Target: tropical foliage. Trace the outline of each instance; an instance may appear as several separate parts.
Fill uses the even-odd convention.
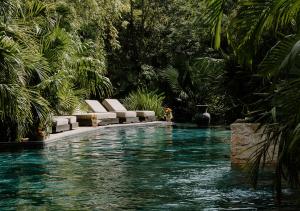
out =
[[[154,91],[150,91],[143,89],[139,89],[136,91],[131,93],[124,99],[124,103],[127,108],[133,110],[146,110],[155,111],[156,115],[158,118],[162,118],[164,114],[164,110],[163,105],[164,96],[162,94],[158,94]]]
[[[117,2],[106,3],[104,8],[100,7],[101,1],[89,1],[85,3],[86,8],[79,8],[76,2],[61,1],[56,3],[49,1],[40,1],[36,0],[28,1],[14,0],[16,1],[1,1],[0,8],[1,22],[0,43],[1,49],[0,64],[1,68],[0,79],[0,114],[1,136],[4,140],[14,141],[35,132],[39,127],[45,128],[48,124],[52,114],[64,114],[71,113],[86,97],[104,97],[111,94],[112,88],[110,81],[105,75],[106,71],[106,65],[104,47],[104,36],[106,35],[113,45],[116,41],[114,37],[108,37],[113,28],[110,24],[111,20],[105,20],[107,12],[101,16],[101,8],[105,11],[109,8],[115,8]],[[92,31],[83,30],[87,24],[101,26],[96,34]],[[82,16],[92,9],[96,9],[95,16],[90,17]],[[111,14],[111,19],[117,18],[117,13]]]
[[[236,119],[245,117],[249,120],[259,122],[264,127],[267,139],[262,142],[259,150],[252,159],[253,163],[252,175],[256,184],[259,170],[264,163],[267,149],[274,144],[277,156],[276,185],[279,193],[282,179],[286,179],[292,185],[298,185],[300,163],[297,157],[299,149],[299,129],[300,49],[300,0],[212,0],[208,1],[190,0],[124,0],[56,0],[1,0],[0,8],[0,137],[7,141],[20,141],[23,137],[33,135],[38,128],[46,128],[53,114],[69,114],[87,98],[99,99],[112,95],[117,98],[125,98],[126,106],[131,109],[154,109],[159,116],[163,115],[162,105],[167,105],[173,108],[175,120],[191,120],[196,104],[208,104],[213,123],[231,123]]]
[[[276,146],[273,148],[274,154],[279,154],[276,163],[276,170],[275,185],[278,194],[281,190],[282,179],[286,179],[291,186],[299,186],[299,174],[300,170],[299,159],[296,157],[299,152],[299,102],[299,64],[299,52],[300,2],[292,0],[264,0],[260,1],[256,0],[247,0],[238,2],[238,6],[230,16],[229,23],[230,27],[226,27],[224,31],[227,35],[226,41],[233,52],[233,56],[239,65],[245,70],[251,71],[255,79],[254,73],[261,77],[255,92],[251,90],[252,94],[257,93],[257,100],[248,109],[251,111],[250,120],[259,122],[264,129],[265,138],[259,145],[259,150],[253,155],[251,173],[254,184],[256,185],[260,168],[264,166],[268,150],[272,146]],[[220,0],[214,0],[208,6],[211,16],[209,20],[213,23],[215,33],[216,47],[220,47],[220,19],[225,17],[221,14],[224,7],[214,7],[211,5],[218,5],[226,3],[226,1]]]

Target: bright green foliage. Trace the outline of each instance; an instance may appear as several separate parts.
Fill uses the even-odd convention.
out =
[[[211,0],[208,6],[208,10],[206,10],[210,12],[206,15],[206,20],[208,24],[212,24],[214,26],[212,27],[214,38],[214,47],[215,49],[219,49],[221,45],[221,41],[222,25],[223,18],[224,12],[223,10],[225,2],[224,0]]]
[[[44,99],[31,81],[32,77],[40,79],[47,77],[47,72],[48,68],[35,46],[35,41],[29,33],[31,29],[28,29],[23,25],[17,22],[12,22],[7,17],[1,22],[0,45],[0,66],[1,70],[0,75],[0,133],[2,141],[11,141],[20,140],[23,136],[25,134],[29,132],[31,127],[45,125],[48,121],[50,112],[49,103]],[[7,2],[2,2],[6,10],[12,18],[16,16],[21,8],[17,7],[17,5],[12,5]],[[19,21],[22,23],[22,19]]]
[[[159,118],[163,118],[164,114],[164,110],[163,105],[164,96],[161,94],[157,94],[157,92],[153,91],[149,91],[145,89],[138,89],[137,91],[130,93],[128,97],[126,97],[124,101],[124,105],[129,109],[134,110],[150,110],[155,111],[157,117]]]
[[[229,23],[228,22],[229,17],[230,17],[232,12],[235,12],[235,8],[236,4],[234,1],[230,0],[213,0],[209,1],[203,1],[206,5],[204,10],[204,14],[198,18],[203,17],[203,21],[211,27],[211,34],[213,35],[213,39],[214,39],[213,45],[215,49],[219,49],[221,48],[221,44],[222,36],[227,33],[227,27],[231,27]]]
[[[105,39],[110,41],[110,45],[117,45],[116,36],[112,33],[114,29],[112,22],[118,18],[118,11],[123,9],[120,1],[69,1],[65,0],[59,1],[45,1],[33,0],[27,1],[15,0],[13,1],[1,1],[0,6],[0,100],[0,134],[4,141],[17,141],[26,136],[33,136],[37,128],[45,129],[49,125],[52,114],[70,114],[87,98],[94,97],[103,98],[112,94],[112,86],[109,79],[105,77],[106,69]]]

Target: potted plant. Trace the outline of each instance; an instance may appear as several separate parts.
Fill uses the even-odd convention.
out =
[[[164,116],[167,122],[171,122],[173,118],[172,109],[170,108],[165,108],[164,112],[165,110],[165,115]]]
[[[39,141],[43,141],[48,138],[48,137],[52,131],[52,123],[51,118],[53,117],[50,117],[45,120],[46,121],[40,122],[34,127],[37,128],[33,131],[35,131],[33,135],[32,140]]]
[[[92,126],[95,127],[99,126],[98,125],[98,122],[97,117],[94,113],[91,118],[92,122]]]
[[[36,136],[36,140],[39,141],[43,141],[48,137],[48,133],[47,132],[44,128],[40,127],[38,129],[37,127]]]

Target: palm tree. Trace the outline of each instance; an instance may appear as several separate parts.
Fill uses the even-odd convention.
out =
[[[299,158],[300,146],[300,135],[299,131],[300,119],[300,111],[299,106],[300,100],[300,64],[299,60],[300,46],[300,34],[287,36],[276,44],[267,54],[260,66],[261,75],[267,77],[273,84],[267,88],[264,100],[258,104],[258,109],[262,111],[257,113],[256,117],[260,123],[264,126],[265,138],[259,145],[259,149],[252,158],[253,164],[251,171],[254,184],[256,185],[258,176],[259,169],[267,156],[266,151],[273,145],[278,147],[273,149],[278,156],[276,163],[276,189],[279,194],[281,189],[282,178],[286,179],[292,187],[297,187],[299,184],[300,162]]]
[[[70,113],[79,105],[81,100],[92,95],[103,97],[111,93],[112,87],[109,79],[104,76],[106,68],[105,57],[99,54],[95,48],[102,48],[101,43],[87,42],[78,35],[78,28],[68,32],[60,24],[61,18],[56,10],[58,5],[54,3],[50,3],[35,0],[29,1],[13,0],[15,1],[1,1],[0,6],[0,126],[0,135],[6,141],[19,141],[22,137],[33,135],[35,131],[38,127],[46,128],[53,113]],[[71,20],[75,22],[79,20]]]
[[[264,166],[265,159],[269,148],[275,144],[274,153],[279,154],[276,163],[276,173],[275,182],[277,193],[281,193],[281,188],[282,178],[286,179],[293,187],[299,185],[300,160],[298,156],[300,136],[299,130],[300,116],[299,103],[300,77],[299,64],[300,42],[299,30],[300,24],[300,1],[296,0],[245,0],[238,3],[237,10],[233,11],[229,25],[226,29],[228,40],[233,50],[241,65],[257,69],[266,82],[265,89],[264,98],[258,102],[258,107],[259,111],[255,117],[261,124],[264,128],[266,138],[259,144],[259,150],[255,153],[251,159],[252,163],[251,174],[253,180],[253,184],[256,185],[260,168]],[[273,40],[277,40],[276,44],[271,46],[260,65],[255,66],[254,60],[260,60],[257,56],[265,37],[272,37]],[[220,7],[208,7],[211,11],[210,14],[221,14]],[[216,17],[220,17],[215,15],[210,19],[217,21]],[[220,0],[215,0],[212,2],[224,2]]]
[[[236,53],[241,58],[241,62],[245,62],[249,64],[252,64],[260,45],[261,45],[264,38],[270,36],[277,40],[282,38],[286,35],[295,33],[299,28],[299,20],[300,2],[296,0],[248,0],[239,2],[239,8],[236,14],[232,19],[228,31],[230,41]]]
[[[234,47],[242,60],[251,64],[256,55],[258,47],[262,42],[266,33],[270,32],[274,34],[276,39],[281,40],[270,49],[262,62],[258,67],[259,73],[267,79],[270,83],[266,88],[269,94],[259,105],[260,113],[259,121],[265,128],[266,139],[260,144],[260,148],[252,158],[254,164],[251,169],[254,186],[257,182],[259,169],[264,163],[266,156],[267,149],[273,144],[278,148],[274,148],[278,156],[276,163],[276,170],[275,185],[278,195],[281,191],[282,178],[286,179],[290,185],[295,186],[299,185],[300,160],[298,159],[299,147],[299,129],[300,117],[299,102],[300,76],[299,66],[300,38],[298,32],[300,25],[300,2],[296,0],[264,0],[262,1],[254,0],[242,2],[236,16],[232,20],[232,30],[238,30],[239,38],[234,31],[230,32]]]
[[[0,120],[1,136],[4,141],[11,141],[20,140],[28,132],[30,127],[37,125],[42,126],[47,120],[49,111],[48,102],[32,87],[28,86],[28,82],[31,76],[30,71],[34,69],[34,65],[30,67],[26,65],[37,60],[35,59],[36,54],[34,50],[30,51],[29,46],[24,46],[16,41],[13,36],[7,36],[6,34],[11,34],[14,32],[2,30],[3,35],[0,36],[0,93]]]

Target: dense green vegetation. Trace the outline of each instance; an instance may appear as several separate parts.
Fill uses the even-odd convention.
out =
[[[277,161],[276,176],[276,187],[280,193],[282,177],[295,186],[299,184],[299,157],[300,137],[299,127],[300,119],[299,95],[300,85],[300,47],[300,0],[245,0],[241,1],[221,0],[202,1],[198,0],[130,0],[126,1],[116,0],[56,0],[41,1],[37,0],[2,0],[0,4],[0,129],[0,139],[11,141],[20,141],[22,137],[33,136],[37,128],[45,128],[49,123],[53,114],[70,114],[87,98],[103,99],[108,96],[113,96],[124,100],[129,108],[154,109],[162,116],[161,104],[173,108],[176,121],[183,121],[192,119],[197,104],[208,104],[213,123],[230,123],[239,118],[245,118],[249,121],[260,122],[265,128],[268,139],[261,144],[261,150],[253,157],[254,163],[252,171],[255,184],[257,180],[257,173],[264,162],[266,151],[273,142],[277,145],[279,157]]]
[[[48,125],[52,114],[63,114],[70,113],[83,102],[83,99],[100,96],[104,97],[112,93],[112,87],[108,78],[104,76],[106,69],[105,48],[104,41],[109,40],[112,44],[117,43],[111,35],[114,28],[110,26],[110,22],[117,18],[117,13],[112,13],[112,9],[119,11],[116,7],[117,2],[111,1],[111,5],[95,1],[85,1],[83,9],[78,1],[59,1],[55,2],[47,1],[23,1],[19,0],[13,1],[7,0],[0,3],[1,12],[0,57],[1,72],[0,79],[0,125],[1,129],[0,134],[2,139],[11,141],[18,140],[25,136],[33,135],[39,127],[44,128]],[[111,19],[106,20],[107,13]]]
[[[291,186],[298,186],[299,182],[299,161],[298,157],[300,136],[299,135],[300,112],[299,108],[299,92],[300,88],[299,83],[299,52],[300,2],[292,0],[276,1],[278,0],[264,0],[262,1],[253,0],[239,2],[231,17],[229,27],[224,28],[227,35],[227,42],[232,49],[233,55],[239,65],[246,71],[251,72],[253,79],[258,76],[258,80],[252,80],[257,84],[254,90],[246,90],[252,96],[249,107],[249,120],[261,123],[264,128],[266,139],[259,144],[259,149],[252,159],[253,163],[251,171],[254,184],[257,182],[259,169],[263,167],[268,150],[273,143],[279,149],[273,149],[274,153],[278,153],[278,157],[276,161],[276,169],[275,186],[278,194],[281,191],[282,179],[286,179]],[[218,25],[223,6],[219,8],[214,4],[223,4],[224,1],[215,0],[209,6],[210,10],[209,17],[218,17],[211,20],[215,27],[215,37],[220,37],[222,28]],[[216,38],[216,47],[220,46],[220,38]]]
[[[162,106],[164,98],[163,94],[158,94],[154,91],[150,91],[143,89],[139,89],[136,91],[131,93],[125,98],[123,102],[127,109],[134,110],[147,110],[154,111],[156,115],[159,119],[162,119],[164,115],[164,110]]]

